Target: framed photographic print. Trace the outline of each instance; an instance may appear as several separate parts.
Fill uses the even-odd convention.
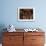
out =
[[[18,10],[18,20],[21,21],[34,21],[35,19],[35,8],[27,7],[19,7]]]

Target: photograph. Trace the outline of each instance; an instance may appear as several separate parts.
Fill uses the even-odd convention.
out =
[[[23,21],[33,21],[35,18],[35,9],[30,7],[21,7],[23,8],[18,8],[18,20]]]

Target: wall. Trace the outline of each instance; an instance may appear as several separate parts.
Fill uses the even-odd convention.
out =
[[[32,28],[36,28],[38,27],[42,28],[46,33],[46,0],[0,0],[0,32],[1,30],[1,29],[7,26],[7,25],[12,24],[17,28],[30,28],[28,27]],[[36,15],[35,13],[36,16],[36,20],[33,22],[19,22],[17,19],[17,8],[19,7],[34,7],[35,9],[35,11]]]

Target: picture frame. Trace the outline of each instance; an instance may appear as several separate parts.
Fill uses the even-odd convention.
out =
[[[31,7],[19,7],[18,10],[18,21],[35,21],[35,8]]]

